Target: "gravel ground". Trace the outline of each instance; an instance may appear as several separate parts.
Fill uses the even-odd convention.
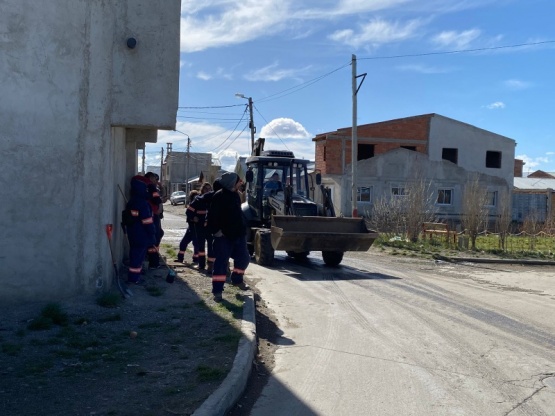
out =
[[[236,289],[227,284],[223,303],[219,304],[212,302],[210,277],[170,260],[171,249],[168,253],[168,263],[178,274],[172,285],[165,281],[167,269],[151,271],[145,275],[146,286],[132,286],[133,296],[123,301],[116,289],[106,294],[53,304],[29,304],[9,309],[0,307],[0,414],[4,416],[37,415],[189,415],[220,385],[231,367],[241,334],[238,328],[242,314],[243,295]]]

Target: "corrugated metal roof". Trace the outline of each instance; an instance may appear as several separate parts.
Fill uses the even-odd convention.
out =
[[[538,190],[555,189],[555,179],[537,178],[530,178],[514,177],[514,187],[518,189],[534,190]]]

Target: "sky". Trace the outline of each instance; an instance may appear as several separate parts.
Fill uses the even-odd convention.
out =
[[[352,56],[356,56],[356,75],[365,75],[357,78],[357,125],[431,113],[436,113],[516,140],[515,157],[525,160],[524,173],[540,170],[555,172],[555,26],[552,21],[555,14],[555,0],[205,0],[182,0],[179,109],[175,131],[158,131],[158,143],[145,145],[146,164],[159,166],[163,148],[172,143],[173,151],[187,151],[188,139],[190,152],[211,152],[225,170],[233,170],[237,157],[250,155],[248,96],[252,98],[255,138],[265,137],[267,149],[290,149],[298,157],[314,160],[314,136],[352,126],[353,109],[352,86]]]

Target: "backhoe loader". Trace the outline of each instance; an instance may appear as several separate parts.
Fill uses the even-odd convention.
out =
[[[305,259],[311,251],[321,251],[324,262],[329,266],[336,266],[340,264],[346,251],[367,251],[377,237],[377,233],[368,230],[363,218],[354,218],[336,217],[329,188],[325,188],[321,183],[321,175],[317,173],[309,177],[307,169],[308,160],[296,159],[292,151],[274,150],[264,150],[264,139],[260,138],[256,142],[251,156],[246,160],[247,170],[245,175],[246,189],[246,201],[241,206],[248,225],[247,242],[250,254],[254,256],[257,263],[264,266],[272,265],[275,250],[285,250],[288,256],[298,259]],[[320,187],[323,197],[323,203],[316,203],[309,196],[314,193],[313,181]]]

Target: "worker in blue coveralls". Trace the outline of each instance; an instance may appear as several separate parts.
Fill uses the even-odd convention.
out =
[[[201,193],[190,205],[190,210],[187,211],[187,217],[192,219],[193,225],[195,232],[195,239],[196,243],[195,250],[198,254],[198,265],[195,267],[200,271],[205,271],[211,275],[215,258],[213,247],[213,239],[212,235],[208,230],[206,220],[206,214],[210,207],[214,193],[222,188],[217,178],[212,185],[208,183],[203,184],[201,188]],[[204,252],[207,246],[207,258]]]
[[[131,197],[126,205],[127,219],[124,219],[125,226],[125,230],[128,236],[130,248],[129,258],[128,283],[141,284],[145,282],[141,277],[142,264],[148,249],[156,244],[156,229],[154,223],[152,209],[149,200],[148,184],[149,180],[143,176],[138,175],[131,178]]]
[[[152,172],[147,172],[144,177],[148,179],[149,202],[153,213],[153,218],[156,231],[156,244],[153,246],[148,248],[148,253],[149,269],[156,269],[160,267],[160,261],[159,248],[161,240],[164,234],[161,224],[161,220],[162,216],[161,209],[163,202],[160,189],[158,185],[158,175]]]
[[[187,249],[188,244],[192,242],[194,248],[193,224],[189,220],[187,213],[190,205],[199,194],[199,191],[195,190],[189,191],[188,200],[189,202],[185,210],[186,219],[187,225],[187,229],[179,245],[179,250],[177,258],[177,262],[184,262],[184,255]],[[193,257],[193,263],[197,263],[198,255],[194,250]]]
[[[213,195],[211,204],[207,214],[207,227],[214,237],[213,244],[215,259],[212,277],[212,292],[214,296],[214,301],[219,302],[223,300],[222,295],[230,258],[234,259],[234,266],[231,275],[231,284],[243,290],[251,289],[244,283],[244,275],[250,261],[246,240],[246,226],[242,212],[240,196],[238,190],[242,183],[237,174],[229,172],[223,174],[219,182],[222,188]]]
[[[200,189],[200,194],[188,205],[186,212],[187,222],[192,225],[193,231],[193,241],[194,251],[197,256],[197,264],[195,267],[200,271],[204,271],[206,267],[206,235],[205,228],[206,216],[208,207],[205,200],[200,198],[204,195],[212,190],[212,186],[208,183],[204,183]]]

